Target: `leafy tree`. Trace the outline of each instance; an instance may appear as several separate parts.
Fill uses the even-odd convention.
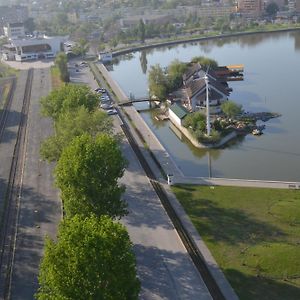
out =
[[[29,31],[31,33],[35,30],[36,26],[36,25],[33,18],[29,17],[31,18],[28,18],[28,19],[24,21],[24,26],[28,32]]]
[[[218,63],[214,60],[206,57],[201,56],[197,56],[197,57],[192,58],[192,63],[199,63],[202,67],[202,68],[206,70],[209,66],[210,69],[216,69],[218,67]]]
[[[95,110],[99,102],[97,95],[91,92],[91,91],[88,87],[81,85],[72,85],[68,84],[56,90],[53,90],[48,96],[41,99],[41,105],[42,115],[50,117],[57,121],[61,113],[78,109],[80,106],[84,106],[89,112]]]
[[[83,57],[85,56],[89,49],[89,45],[87,40],[83,38],[80,38],[78,42],[76,44],[72,49],[72,52],[76,55],[81,55]]]
[[[224,113],[226,116],[230,117],[234,117],[238,115],[242,112],[242,106],[235,103],[236,102],[230,101],[226,101],[221,105],[221,109]]]
[[[101,111],[97,110],[91,113],[84,107],[80,107],[78,110],[67,112],[60,115],[58,119],[55,123],[55,134],[49,137],[45,140],[43,142],[40,149],[41,157],[49,162],[58,160],[64,147],[66,147],[73,139],[73,138],[81,135],[85,133],[95,136],[99,133],[112,133],[112,121],[106,113]]]
[[[59,53],[58,53],[55,59],[55,64],[58,68],[60,73],[60,77],[63,82],[68,82],[70,81],[68,69],[67,62],[68,61],[67,56],[65,53],[61,52]]]
[[[139,23],[139,27],[138,31],[139,29],[139,34],[141,42],[144,43],[145,41],[145,25],[142,19],[140,19]]]
[[[157,65],[151,66],[149,73],[148,78],[150,94],[153,96],[155,96],[160,99],[165,99],[168,91],[168,81],[166,75],[158,63]]]
[[[179,60],[175,60],[169,65],[168,70],[168,77],[170,89],[173,90],[179,88],[182,84],[182,76],[186,70],[187,69],[187,65],[186,64],[179,61]]]
[[[106,134],[100,134],[94,138],[87,134],[75,138],[63,151],[55,169],[55,175],[56,185],[61,189],[61,196],[67,217],[71,217],[77,214],[87,216],[93,213],[97,215],[108,215],[114,218],[122,216],[126,214],[126,203],[120,198],[125,188],[118,185],[118,179],[122,177],[126,163],[122,155],[121,151],[115,138],[111,137]]]
[[[66,219],[59,225],[58,238],[56,242],[46,237],[45,254],[40,265],[39,281],[40,287],[36,295],[37,300],[55,300],[60,299],[71,300],[75,299],[80,300],[92,299],[123,300],[131,300],[138,299],[138,294],[141,287],[136,275],[135,257],[132,251],[132,246],[127,231],[121,224],[113,222],[109,217],[103,216],[100,218],[93,216],[85,219],[75,216],[74,218]]]
[[[191,130],[193,132],[199,131],[203,133],[205,132],[206,128],[206,118],[204,114],[200,112],[196,112],[189,114],[184,118],[183,125],[187,128]]]
[[[270,2],[266,7],[266,11],[268,15],[272,16],[276,15],[276,14],[279,10],[278,4],[274,2]]]

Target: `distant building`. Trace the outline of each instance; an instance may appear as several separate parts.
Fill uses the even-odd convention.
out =
[[[25,22],[28,18],[29,17],[28,12],[28,8],[25,6],[21,6],[15,5],[17,6],[0,6],[0,34],[3,34],[3,27],[8,23],[21,23]]]
[[[107,63],[112,61],[113,55],[112,57],[112,52],[102,52],[100,53],[99,54],[99,60],[104,63]]]
[[[290,12],[293,13],[300,13],[300,0],[288,0],[288,7]]]
[[[54,58],[58,52],[62,51],[63,47],[63,43],[67,39],[64,37],[50,37],[45,36],[41,37],[38,37],[26,39],[21,39],[11,40],[10,44],[3,47],[4,48],[3,55],[3,59],[8,60],[25,61],[39,59],[43,59]]]
[[[145,25],[150,24],[163,25],[173,21],[173,19],[171,16],[165,15],[142,15],[138,16],[133,16],[121,19],[120,22],[120,26],[124,28],[128,28],[137,26],[139,23],[141,19]]]
[[[23,23],[9,23],[3,27],[4,31],[4,35],[9,39],[11,40],[14,39],[22,38],[25,36],[25,32],[24,25]]]
[[[251,17],[257,17],[261,15],[263,10],[263,4],[262,0],[238,0],[238,2],[237,11],[242,14]]]

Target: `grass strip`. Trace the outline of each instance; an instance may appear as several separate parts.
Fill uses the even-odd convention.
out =
[[[279,300],[286,299],[293,300],[300,299],[300,191],[296,190],[232,187],[224,187],[218,186],[214,187],[185,185],[173,186],[175,194],[226,276],[238,295],[240,299]]]

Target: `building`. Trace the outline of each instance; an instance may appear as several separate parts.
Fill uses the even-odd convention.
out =
[[[3,27],[4,33],[4,34],[7,38],[11,40],[13,39],[17,39],[22,38],[25,36],[25,32],[24,25],[23,23],[8,23]]]
[[[238,0],[237,5],[237,12],[241,13],[243,15],[250,17],[259,17],[262,13],[263,9],[263,5],[262,0]]]
[[[170,106],[169,111],[169,119],[170,119],[172,123],[178,127],[182,126],[182,122],[186,115],[190,114],[189,113],[181,104],[175,103],[174,104]]]
[[[25,61],[39,59],[43,59],[54,58],[58,52],[63,51],[63,43],[68,39],[65,37],[50,37],[44,36],[42,37],[37,37],[33,38],[21,39],[12,40],[10,44],[3,47],[4,48],[3,55],[3,59],[8,60]]]
[[[142,15],[138,16],[133,16],[121,19],[120,22],[120,26],[123,28],[129,28],[137,26],[140,22],[140,19],[146,25],[150,24],[161,25],[167,24],[173,21],[173,17],[172,16],[164,15]]]
[[[17,6],[0,6],[0,35],[3,34],[3,27],[8,23],[21,23],[25,22],[28,18],[29,17],[28,12],[28,8],[25,6],[21,6],[15,5]]]
[[[99,60],[103,63],[107,63],[111,62],[113,58],[112,53],[113,52],[102,52],[100,53],[99,54]]]
[[[300,14],[300,0],[288,0],[288,7],[290,12],[292,13],[296,13]]]
[[[185,90],[187,97],[187,101],[188,105],[192,111],[201,110],[206,110],[206,83],[204,78],[206,74],[208,78],[208,89],[210,108],[211,113],[216,114],[221,112],[221,104],[228,100],[229,93],[230,89],[228,88],[227,83],[219,80],[213,71],[209,71],[207,74],[198,63],[193,65],[187,70],[183,76],[183,82]]]

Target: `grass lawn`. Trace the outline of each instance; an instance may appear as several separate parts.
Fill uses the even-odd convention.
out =
[[[64,84],[60,77],[60,73],[58,67],[54,66],[52,66],[51,69],[52,86],[53,89],[57,89],[63,85]]]
[[[294,190],[250,188],[230,187],[212,187],[185,185],[173,186],[174,192],[200,234],[204,240],[221,268],[241,300],[255,299],[260,300],[300,300],[300,191]]]
[[[9,66],[5,64],[0,62],[0,79],[3,78],[11,76],[16,75],[18,74],[18,70],[14,69]]]

